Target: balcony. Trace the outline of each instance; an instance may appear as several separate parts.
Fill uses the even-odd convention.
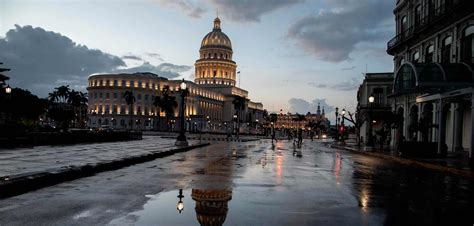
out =
[[[400,33],[398,34],[387,43],[387,53],[391,54],[395,48],[396,48],[401,44],[407,41],[413,37],[418,35],[425,31],[429,28],[435,25],[439,25],[442,20],[442,24],[448,19],[452,22],[452,19],[462,18],[467,14],[472,13],[471,7],[474,5],[472,0],[458,0],[451,4],[441,4],[438,8],[434,8],[430,11],[429,15],[421,19],[416,21],[415,24],[409,27]]]
[[[370,104],[368,103],[366,104],[360,104],[359,103],[358,108],[360,111],[365,110],[369,110],[371,109],[375,111],[376,110],[383,110],[390,109],[391,107],[391,105],[387,103],[374,103]]]

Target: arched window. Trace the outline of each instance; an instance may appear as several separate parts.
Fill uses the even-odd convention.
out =
[[[404,32],[407,28],[407,24],[408,26],[407,21],[407,17],[405,16],[404,15],[401,19],[401,32]]]
[[[463,31],[462,44],[462,61],[470,64],[474,63],[474,25],[470,25]]]
[[[415,9],[415,26],[418,26],[420,24],[422,13],[421,9],[421,5],[420,4],[416,6]]]
[[[214,59],[217,59],[217,53],[214,53]]]
[[[222,60],[223,58],[223,54],[221,52],[220,57]]]
[[[434,51],[434,47],[432,44],[430,45],[426,48],[425,58],[425,62],[428,63],[433,62]]]
[[[451,55],[452,38],[450,35],[443,40],[442,47],[441,52],[442,50],[441,57],[441,63],[450,63]]]
[[[414,51],[412,58],[412,62],[417,63],[419,62],[420,55],[418,51],[416,51],[415,53]]]
[[[208,57],[206,58],[210,59],[211,57],[211,53],[208,53]]]

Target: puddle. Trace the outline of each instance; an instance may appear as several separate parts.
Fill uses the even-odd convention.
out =
[[[232,191],[224,189],[207,190],[201,189],[188,189],[182,191],[182,199],[179,198],[180,192],[176,190],[161,193],[154,195],[145,195],[150,199],[143,207],[143,209],[129,214],[123,217],[111,221],[108,225],[155,225],[159,222],[159,225],[223,225],[226,219],[228,210],[228,203],[232,198]],[[181,199],[183,208],[180,213],[177,208]]]

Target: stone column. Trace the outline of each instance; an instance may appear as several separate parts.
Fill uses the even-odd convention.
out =
[[[471,132],[470,137],[471,135],[470,145],[469,158],[472,160],[474,157],[474,93],[472,93],[471,96]]]
[[[463,149],[462,145],[463,133],[463,118],[464,114],[463,110],[462,105],[461,103],[457,103],[455,107],[454,122],[454,131],[453,135],[454,143],[454,150],[457,151],[462,151]]]
[[[438,115],[438,123],[439,127],[438,134],[438,154],[441,154],[445,144],[446,136],[445,138],[446,120],[446,114],[443,109],[444,102],[441,98],[438,103],[438,109],[437,107]]]
[[[422,118],[422,105],[423,107],[422,103],[417,103],[418,110],[417,115],[418,113],[417,118],[418,121],[416,122],[419,123],[421,118]],[[421,132],[419,131],[417,131],[417,140],[415,141],[422,141],[422,139]]]

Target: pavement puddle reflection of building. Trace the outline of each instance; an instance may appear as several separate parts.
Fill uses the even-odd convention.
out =
[[[127,225],[131,224],[136,225],[191,225],[214,226],[223,225],[227,216],[228,208],[228,203],[232,198],[232,190],[228,189],[187,189],[182,191],[181,199],[179,190],[168,191],[159,193],[155,195],[147,195],[148,201],[144,204],[143,209],[129,214],[123,217],[111,221],[109,225]]]

